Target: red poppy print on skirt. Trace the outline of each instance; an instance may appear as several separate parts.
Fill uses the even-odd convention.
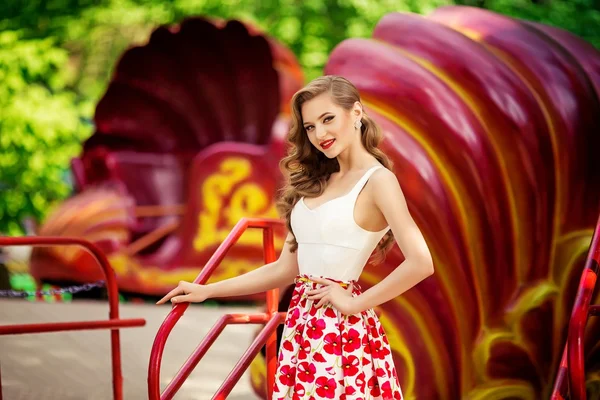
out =
[[[356,315],[344,316],[328,304],[317,309],[316,303],[307,298],[307,292],[322,285],[311,282],[307,276],[299,276],[296,280],[296,284],[287,315],[278,360],[278,364],[273,391],[273,399],[310,400],[326,399],[347,400],[399,400],[403,399],[388,340],[375,312],[371,309]],[[360,287],[353,281],[354,296],[360,295]]]

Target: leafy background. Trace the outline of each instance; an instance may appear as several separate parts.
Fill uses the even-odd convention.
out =
[[[23,234],[22,221],[26,218],[41,220],[53,204],[69,195],[72,187],[68,161],[80,152],[81,144],[93,131],[92,117],[95,105],[106,88],[116,61],[126,48],[146,41],[150,33],[157,25],[176,23],[189,16],[200,15],[224,18],[239,18],[252,22],[289,47],[298,57],[308,80],[320,75],[329,53],[340,42],[349,37],[369,37],[378,20],[387,13],[398,11],[426,14],[437,7],[452,4],[475,6],[519,18],[548,24],[567,29],[600,48],[600,0],[405,0],[284,0],[278,1],[228,0],[2,0],[0,8],[0,233],[14,235]]]

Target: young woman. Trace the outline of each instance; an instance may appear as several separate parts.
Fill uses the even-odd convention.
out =
[[[278,204],[290,231],[278,260],[243,275],[213,284],[203,285],[182,282],[157,303],[202,302],[208,298],[247,295],[296,283],[288,312],[279,353],[276,381],[273,390],[273,399],[401,399],[402,395],[388,341],[373,308],[403,293],[433,273],[432,259],[424,238],[410,215],[398,181],[391,171],[389,159],[378,148],[382,135],[377,125],[364,112],[357,89],[347,80],[338,76],[325,76],[316,79],[295,94],[292,100],[292,124],[288,135],[289,151],[281,163],[289,179]],[[356,282],[373,251],[380,261],[395,239],[405,257],[405,261],[382,281],[362,293]]]

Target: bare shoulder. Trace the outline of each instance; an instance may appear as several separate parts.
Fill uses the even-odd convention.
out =
[[[379,168],[375,170],[371,176],[371,180],[375,182],[388,182],[393,181],[397,183],[398,182],[396,177],[394,173],[390,170],[384,167],[383,168]]]
[[[387,192],[401,189],[396,175],[393,172],[386,168],[378,168],[372,175],[370,179],[371,184],[372,188],[378,192]]]
[[[371,190],[370,190],[374,203],[382,210],[398,204],[398,202],[404,202],[404,195],[402,191],[397,177],[393,172],[386,168],[380,168],[373,173],[370,180],[371,186]]]

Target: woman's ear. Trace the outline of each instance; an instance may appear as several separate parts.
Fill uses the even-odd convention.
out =
[[[359,118],[359,120],[362,118],[363,114],[362,105],[360,102],[356,101],[353,106],[353,115]]]

